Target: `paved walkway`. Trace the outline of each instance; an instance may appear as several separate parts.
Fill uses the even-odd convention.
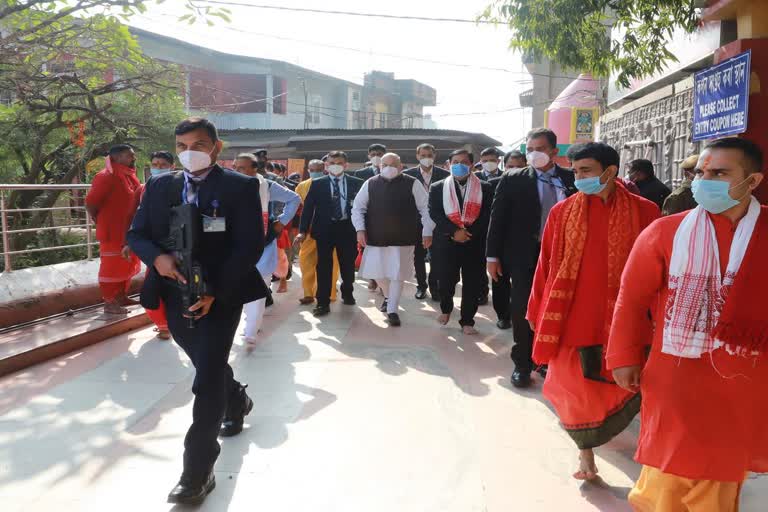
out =
[[[276,295],[278,304],[269,310],[263,342],[254,354],[246,355],[239,340],[232,357],[237,378],[247,383],[256,406],[242,435],[223,442],[222,454],[216,466],[217,488],[201,509],[208,511],[330,512],[629,511],[625,497],[640,469],[632,460],[637,425],[598,451],[603,483],[580,485],[569,476],[575,466],[575,449],[540,396],[540,383],[524,393],[510,388],[510,333],[496,330],[491,306],[480,308],[479,337],[463,337],[455,319],[449,327],[437,327],[433,303],[414,301],[411,285],[402,306],[403,328],[388,328],[376,306],[380,298],[358,285],[356,308],[333,304],[333,314],[319,321],[297,303],[299,282],[295,279],[288,294]],[[163,501],[180,473],[183,436],[191,418],[191,367],[175,344],[156,340],[147,328],[0,380],[0,501],[3,511],[157,511],[173,509]],[[755,477],[745,487],[744,512],[765,510],[768,480]]]

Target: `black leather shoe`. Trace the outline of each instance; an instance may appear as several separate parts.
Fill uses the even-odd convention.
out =
[[[540,365],[536,370],[536,371],[542,378],[546,379],[547,375],[548,367],[547,365]]]
[[[316,317],[320,317],[328,315],[330,312],[330,308],[329,306],[325,306],[317,305],[313,310],[313,315]]]
[[[416,295],[415,293],[415,298],[418,300],[422,300],[426,298],[427,294],[427,293],[426,289],[421,288],[417,288]]]
[[[488,304],[489,303],[489,299],[487,294],[482,296],[481,296],[478,301],[478,305],[480,306],[484,306]]]
[[[525,388],[530,387],[531,383],[531,376],[530,372],[524,372],[516,369],[513,373],[511,377],[511,382],[514,387],[519,388]]]
[[[387,317],[387,321],[391,327],[397,327],[401,326],[401,322],[398,314],[396,313],[389,313]]]
[[[385,298],[382,304],[379,308],[380,311],[384,313],[388,312],[387,311],[388,305],[388,300]]]
[[[502,319],[501,319],[497,321],[496,325],[498,329],[503,330],[507,330],[511,328],[511,324],[510,320]]]
[[[214,473],[210,472],[203,480],[196,481],[184,475],[181,477],[179,482],[169,494],[167,499],[168,503],[191,505],[198,505],[202,503],[209,493],[213,491],[216,485]]]
[[[356,305],[356,301],[354,297],[353,296],[343,297],[343,304],[352,306]]]
[[[248,386],[242,386],[231,399],[233,402],[233,407],[228,409],[227,414],[223,420],[219,435],[222,437],[232,437],[242,432],[244,423],[244,417],[250,413],[253,407],[253,402],[247,394],[245,390]]]

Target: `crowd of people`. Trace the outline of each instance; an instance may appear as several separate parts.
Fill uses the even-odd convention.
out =
[[[151,154],[151,179],[142,186],[136,176],[134,150],[129,146],[113,147],[86,200],[101,246],[100,283],[107,313],[125,314],[130,281],[140,270],[139,258],[148,266],[141,298],[161,338],[173,337],[195,365],[193,424],[185,437],[184,472],[169,501],[199,504],[214,487],[213,466],[221,448],[216,438],[238,435],[253,405],[244,385],[236,381],[227,360],[244,309],[246,348],[256,346],[274,280],[284,292],[297,248],[304,305],[313,305],[316,318],[328,315],[340,291],[342,307],[353,306],[356,274],[382,293],[381,309],[390,327],[401,326],[400,303],[406,280],[416,279],[416,298],[439,304],[438,325],[450,323],[458,284],[462,283],[458,323],[464,335],[474,335],[477,309],[492,299],[499,330],[511,330],[514,387],[530,387],[534,374],[543,380],[543,392],[579,452],[579,466],[574,478],[591,481],[599,477],[594,450],[619,434],[641,412],[641,434],[636,457],[644,468],[628,499],[637,512],[736,511],[747,471],[768,471],[768,432],[761,425],[768,401],[760,391],[768,379],[764,353],[768,339],[765,299],[757,292],[768,275],[759,268],[768,256],[768,211],[751,196],[763,178],[763,156],[758,146],[742,138],[722,138],[681,162],[684,179],[674,193],[656,177],[650,160],[633,160],[622,178],[619,153],[606,143],[590,142],[569,149],[569,169],[560,165],[556,135],[550,129],[535,129],[528,134],[525,153],[487,148],[478,157],[461,147],[448,154],[444,169],[436,165],[438,150],[426,141],[414,150],[418,166],[405,170],[401,157],[380,144],[370,145],[366,167],[350,171],[348,155],[339,148],[308,164],[305,176],[290,175],[263,150],[237,155],[233,172],[216,164],[223,146],[214,125],[203,118],[190,118],[176,126],[176,153],[183,172],[174,172],[175,156],[164,150]],[[198,255],[208,290],[186,311],[177,284],[186,282],[167,243],[170,214],[181,204],[194,204],[203,221]]]

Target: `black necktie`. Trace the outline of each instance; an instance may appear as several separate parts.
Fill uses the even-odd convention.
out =
[[[340,191],[339,178],[332,178],[333,190],[333,211],[333,220],[341,220],[343,216],[340,199],[341,193]]]

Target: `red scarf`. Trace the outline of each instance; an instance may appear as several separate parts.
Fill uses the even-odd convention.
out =
[[[450,176],[444,180],[442,193],[444,210],[448,219],[459,228],[465,228],[473,224],[480,215],[482,207],[482,184],[480,179],[471,173],[466,183],[466,187],[463,202],[463,208],[460,208],[455,183],[455,176]]]
[[[550,292],[545,298],[537,319],[534,350],[534,360],[544,362],[550,360],[557,353],[565,320],[569,312],[575,291],[588,231],[588,196],[580,193],[565,203],[554,238],[553,259],[547,281]],[[610,207],[608,226],[608,266],[607,270],[608,298],[605,311],[604,340],[607,341],[620,284],[621,275],[635,240],[640,232],[640,212],[637,204],[623,185],[616,181],[616,189]]]

